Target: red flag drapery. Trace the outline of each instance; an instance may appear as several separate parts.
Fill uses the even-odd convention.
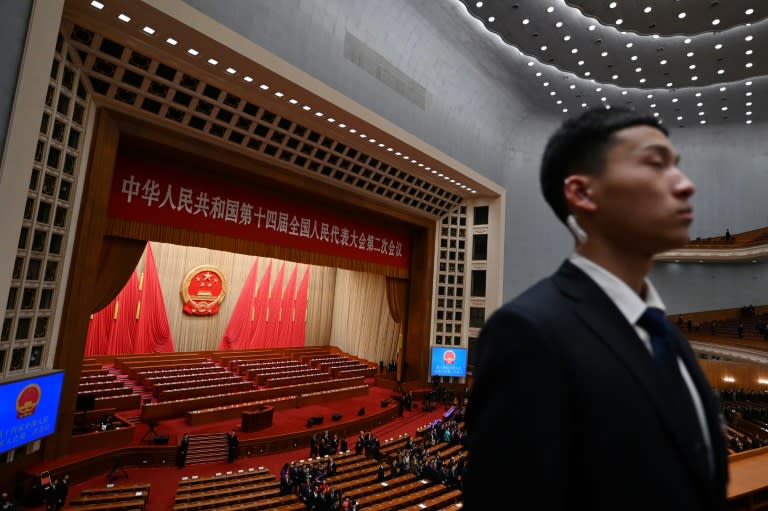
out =
[[[308,291],[310,270],[311,266],[306,266],[301,282],[298,287],[297,291],[293,316],[291,325],[289,346],[293,346],[297,347],[304,346],[306,329],[306,317],[308,301]]]
[[[267,333],[267,328],[266,317],[268,306],[269,294],[271,286],[271,279],[272,261],[270,260],[261,281],[257,292],[253,302],[253,310],[251,318],[253,326],[252,333],[249,346],[253,348],[261,348],[266,346],[265,341]]]
[[[280,320],[278,330],[277,345],[281,347],[287,346],[291,346],[291,333],[296,294],[296,288],[298,265],[296,265],[291,273],[282,298]]]
[[[135,309],[135,318],[137,322],[133,351],[135,353],[173,352],[174,348],[172,336],[153,254],[151,243],[146,245],[143,285],[140,291],[139,302]]]
[[[283,293],[282,294],[285,269],[285,263],[281,263],[277,276],[270,290],[270,295],[268,303],[268,308],[266,316],[266,324],[264,342],[265,347],[272,348],[279,345],[278,334],[279,336],[279,325]]]
[[[138,287],[139,280],[135,270],[126,284],[115,299],[108,305],[94,314],[90,321],[86,345],[86,354],[90,356],[97,355],[120,355],[133,353],[136,330],[135,312],[139,294]]]
[[[253,316],[252,318],[255,286],[258,270],[258,258],[256,258],[250,270],[245,283],[236,304],[219,345],[218,350],[230,350],[247,349],[251,347],[251,340],[254,329]]]

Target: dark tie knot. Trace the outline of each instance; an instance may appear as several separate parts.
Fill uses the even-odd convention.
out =
[[[637,324],[643,328],[652,336],[666,336],[668,331],[667,323],[668,324],[664,311],[660,309],[652,307],[648,307],[637,322]]]

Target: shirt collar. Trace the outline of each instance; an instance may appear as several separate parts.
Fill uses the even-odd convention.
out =
[[[635,325],[639,319],[648,307],[654,307],[664,311],[665,307],[663,301],[655,288],[648,278],[645,278],[646,295],[645,300],[632,290],[625,282],[609,271],[596,263],[577,253],[573,253],[569,258],[570,262],[586,273],[606,294],[617,307],[630,324]]]

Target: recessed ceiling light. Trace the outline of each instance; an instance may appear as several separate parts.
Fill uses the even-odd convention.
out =
[[[534,63],[533,61],[529,61],[527,65],[530,67],[531,67],[535,64]]]
[[[210,65],[214,65],[214,66],[218,64],[218,61],[215,59],[211,58],[207,61]]]
[[[583,66],[585,62],[584,60],[580,60],[576,63],[580,66]]]
[[[284,93],[283,93],[279,91],[278,91],[274,93],[275,96],[280,98],[284,97]]]
[[[726,106],[724,106],[722,107],[721,108],[722,111],[727,111],[728,109],[728,107]]]
[[[289,99],[289,103],[294,105],[298,104],[298,100],[297,100],[293,98],[291,99]]]
[[[678,18],[680,19],[684,19],[686,17],[686,13],[684,12],[682,12],[678,14]]]
[[[199,52],[193,48],[191,48],[187,50],[187,54],[188,53],[191,55],[195,56],[199,54]]]
[[[167,38],[165,42],[171,45],[174,46],[178,44],[178,41],[172,38]]]
[[[245,76],[244,75],[243,80],[249,83],[253,82],[255,80],[251,77],[249,76]],[[296,100],[294,100],[292,101],[296,102]]]
[[[615,22],[616,25],[620,25],[623,24],[623,19],[619,18],[621,19],[617,19]]]
[[[628,92],[625,90],[624,90],[620,93],[623,95],[627,95]]]
[[[717,50],[721,49],[724,46],[720,43],[717,44],[713,47]]]
[[[548,87],[549,86],[549,82],[544,82],[543,85],[544,87]]]
[[[602,91],[602,87],[598,87],[594,90],[596,90],[596,92],[600,92]]]
[[[655,108],[656,106],[656,104],[654,103],[650,105],[651,108]]]
[[[572,54],[574,54],[578,53],[578,49],[577,48],[573,48],[571,51]]]
[[[606,100],[607,102],[607,98],[605,97],[601,97],[601,101],[605,102]]]
[[[606,57],[608,54],[608,52],[607,51],[603,51],[601,54],[602,57]]]
[[[654,97],[653,94],[648,94],[647,97],[649,99],[653,98]]]
[[[561,28],[563,26],[563,22],[561,21],[559,21],[555,23],[555,27],[557,28]]]
[[[720,75],[724,74],[724,69],[719,69],[717,72],[718,75]]]
[[[571,37],[570,35],[565,35],[563,38],[563,40],[567,42],[568,41],[572,38]]]
[[[659,115],[659,113],[657,112],[653,112],[653,115],[656,117],[660,116]]]
[[[668,87],[672,87],[673,85],[673,83],[671,82],[669,82],[665,85]]]
[[[142,31],[149,35],[153,35],[154,34],[156,30],[153,28],[149,26],[144,26],[146,27],[143,27]]]
[[[706,124],[706,120],[702,119],[700,122],[701,125]]]
[[[615,75],[612,75],[612,79],[614,80],[618,79],[618,75],[617,74],[613,74]]]
[[[638,57],[635,55],[634,55],[630,57],[631,61],[636,61]]]
[[[552,13],[554,11],[554,7],[553,6],[549,6],[546,10],[548,13]]]
[[[306,111],[310,111],[311,109],[311,107],[307,105],[303,105],[305,106],[302,106],[302,109]]]
[[[752,81],[748,81],[744,84],[747,86],[751,86],[752,85]]]
[[[609,8],[613,9],[614,8],[617,6],[617,2],[612,2],[609,4]]]
[[[720,20],[719,19],[715,19],[712,21],[712,25],[715,26],[720,24]]]
[[[745,95],[749,97],[749,96],[753,95],[752,94],[751,90],[750,92],[746,92]]]
[[[694,68],[695,70],[696,66],[695,64],[691,64],[690,66],[689,64],[689,69],[693,70]]]
[[[323,117],[325,115],[322,112],[318,111],[317,113],[316,111],[314,115],[319,117]]]
[[[539,77],[543,74],[541,72],[537,72],[535,76]]]
[[[751,124],[752,122],[752,120],[746,120],[746,124]]]
[[[749,15],[753,14],[754,10],[755,9],[750,8],[745,11],[746,16],[747,15]]]
[[[677,98],[673,98],[672,101],[674,103],[676,103],[680,100]]]
[[[568,109],[567,108],[563,108],[563,113],[567,113],[568,111]]]
[[[628,42],[626,45],[627,48],[631,48],[633,45],[633,43],[632,42]]]
[[[268,90],[269,88],[269,86],[265,84],[262,84],[258,87],[260,87],[260,89],[264,90]]]
[[[701,97],[702,93],[700,92],[698,92],[694,95],[697,97]]]
[[[751,35],[749,35],[745,37],[745,41],[747,41],[748,42],[753,40],[753,36]]]
[[[678,116],[677,119],[679,121],[683,120],[683,117],[682,116]]]
[[[660,65],[665,65],[667,64],[667,60],[665,59],[664,59],[660,61]]]
[[[588,30],[590,31],[594,31],[596,27],[594,26],[596,25],[589,25]]]
[[[335,118],[330,117],[326,119],[328,122],[334,123],[336,121]]]
[[[568,87],[571,89],[575,89],[576,87],[576,85],[574,84],[572,84]]]
[[[635,67],[635,72],[639,72],[638,73],[642,71],[642,68],[641,67],[637,67],[636,69]]]
[[[556,91],[551,91],[550,94],[551,96],[555,96],[556,95]]]
[[[749,49],[750,50],[746,50],[745,53],[747,55],[751,55],[753,52],[753,50]]]
[[[548,47],[546,45],[542,45],[544,46],[541,46],[541,51],[546,51]]]
[[[488,22],[493,23],[495,21],[495,17],[493,16],[492,16],[488,18]]]
[[[690,37],[683,40],[684,44],[689,44],[691,41]]]
[[[592,73],[588,71],[584,73],[585,78],[586,77],[589,77],[591,74]]]
[[[705,115],[705,112],[701,111],[697,113],[699,114],[697,115],[701,116]]]
[[[562,105],[562,100],[557,100],[556,104],[560,105],[561,103]]]
[[[719,88],[720,93],[721,92],[725,92],[727,89],[727,87],[723,86]]]
[[[350,127],[349,132],[354,134],[355,132],[356,134],[357,130],[353,128],[351,128]]]
[[[100,10],[104,8],[104,4],[96,0],[94,0],[89,4],[95,8]]]
[[[523,19],[522,22],[523,25],[526,25],[530,23],[530,20],[526,18],[527,19]]]
[[[237,73],[236,69],[230,67],[226,69],[226,72],[230,74],[235,74]]]
[[[651,12],[652,11],[652,7],[648,6],[644,8],[643,12],[647,14]]]
[[[702,107],[703,105],[703,103],[702,102],[698,102],[697,105],[697,107]]]
[[[694,56],[694,52],[689,52],[685,55],[688,57],[689,57],[689,58]]]
[[[746,101],[745,106],[749,107],[752,106],[753,103],[751,102],[747,102]]]
[[[746,69],[747,68],[750,68],[754,65],[750,62],[749,62],[745,64]]]
[[[580,105],[584,108],[588,107],[587,106],[587,103],[583,103]]]
[[[747,111],[745,114],[748,116],[752,115],[752,112],[751,111]]]
[[[118,15],[118,19],[126,23],[131,21],[131,19],[130,17],[122,13]]]
[[[478,8],[482,8],[483,4],[483,2],[482,1],[478,1],[476,4],[477,9]]]

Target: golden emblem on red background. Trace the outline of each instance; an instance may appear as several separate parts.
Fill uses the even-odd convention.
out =
[[[19,419],[33,415],[42,396],[41,388],[36,384],[29,384],[23,388],[17,397],[16,404],[16,417]]]
[[[215,315],[219,309],[219,305],[225,297],[227,290],[227,283],[222,271],[218,267],[207,265],[202,265],[191,270],[184,278],[181,288],[181,295],[184,303],[183,310],[186,314],[203,316],[208,315]]]

